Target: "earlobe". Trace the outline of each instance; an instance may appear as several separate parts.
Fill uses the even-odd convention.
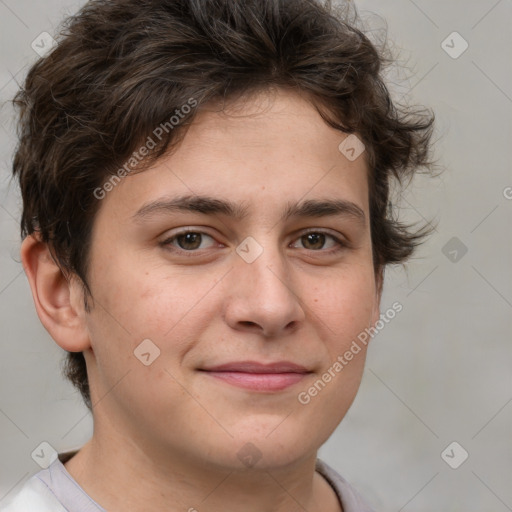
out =
[[[34,234],[26,237],[22,243],[21,250],[22,263],[30,285],[36,310],[42,324],[61,348],[71,352],[79,352],[90,348],[90,343],[85,321],[85,312],[79,301],[72,300],[78,289],[78,283],[72,279],[68,280],[52,257],[47,244],[41,242],[38,235]]]

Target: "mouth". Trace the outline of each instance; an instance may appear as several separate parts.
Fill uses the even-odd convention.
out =
[[[288,361],[283,361],[272,363],[261,363],[253,361],[239,361],[200,369],[200,371],[211,377],[225,382],[231,385],[256,391],[278,391],[283,390],[299,382],[312,372],[308,370],[304,367]]]

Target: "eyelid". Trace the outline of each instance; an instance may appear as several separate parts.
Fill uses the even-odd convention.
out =
[[[311,253],[328,254],[333,254],[345,249],[350,248],[350,242],[342,235],[337,232],[335,234],[324,228],[319,228],[311,227],[296,231],[294,234],[293,242],[310,233],[321,234],[330,237],[334,240],[336,247],[328,249],[303,249]],[[178,237],[190,233],[205,235],[213,240],[216,240],[214,236],[203,230],[203,228],[187,227],[172,234],[159,243],[160,246],[174,252],[189,256],[200,255],[208,249],[203,249],[187,250],[177,247],[172,244]],[[219,244],[224,246],[224,244],[217,242]]]
[[[174,247],[171,242],[176,240],[180,236],[187,235],[185,234],[192,233],[199,234],[205,237],[205,235],[215,241],[216,241],[214,236],[205,231],[201,228],[188,227],[180,230],[170,235],[168,235],[158,244],[164,247],[170,246],[174,249],[179,252],[186,253],[192,253],[199,252],[203,251],[199,249],[187,251],[178,247]],[[219,242],[218,241],[217,244],[224,245]]]
[[[336,243],[337,247],[329,249],[319,249],[321,250],[305,249],[306,250],[315,253],[331,254],[343,249],[350,247],[349,241],[344,237],[338,233],[334,234],[330,231],[323,228],[316,228],[306,228],[306,230],[300,230],[295,237],[294,240],[297,240],[304,236],[308,235],[309,233],[322,234],[332,238]]]

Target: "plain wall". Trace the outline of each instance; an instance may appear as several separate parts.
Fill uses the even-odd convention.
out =
[[[512,80],[512,32],[509,27],[512,16],[512,1],[360,0],[356,3],[372,37],[379,38],[387,26],[389,40],[406,69],[394,68],[388,72],[395,99],[406,94],[409,100],[433,108],[437,117],[437,155],[443,175],[434,179],[419,178],[404,194],[399,213],[406,223],[433,219],[439,223],[434,234],[405,267],[388,267],[381,312],[399,300],[404,309],[372,340],[360,392],[346,417],[318,455],[348,479],[377,511],[433,511],[498,512],[512,510],[512,319],[512,187]],[[28,284],[19,260],[19,197],[16,186],[10,182],[11,157],[16,142],[11,108],[5,105],[0,112],[0,326],[0,499],[15,492],[29,476],[39,470],[30,453],[44,440],[60,451],[80,447],[92,434],[92,420],[76,391],[60,375],[60,365],[64,352],[53,342],[37,318]],[[0,102],[12,98],[26,71],[37,57],[30,44],[43,30],[52,33],[65,15],[75,12],[83,2],[64,0],[0,2]],[[453,470],[440,455],[454,441],[470,454],[459,468]],[[447,451],[452,461],[460,456],[461,448]],[[468,49],[457,56],[466,40]]]

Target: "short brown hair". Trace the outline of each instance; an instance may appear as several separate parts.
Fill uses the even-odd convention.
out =
[[[404,262],[430,231],[427,227],[414,231],[391,216],[388,207],[392,177],[401,183],[429,165],[433,115],[426,109],[400,108],[393,103],[381,75],[385,59],[367,37],[327,2],[322,4],[317,0],[91,0],[75,15],[65,20],[55,48],[33,65],[12,103],[19,109],[18,143],[13,162],[13,173],[19,179],[23,200],[21,226],[22,238],[37,231],[64,272],[77,275],[83,285],[86,308],[91,294],[87,279],[92,225],[100,203],[94,192],[119,170],[144,140],[192,98],[199,107],[219,98],[229,99],[273,86],[290,88],[307,93],[326,122],[344,133],[358,133],[365,145],[368,165],[371,233],[375,271],[382,271],[387,264]],[[92,410],[85,360],[82,353],[67,353],[65,374],[79,390],[88,408]],[[139,169],[154,162],[182,138],[197,109],[172,129],[168,129],[143,161]]]

